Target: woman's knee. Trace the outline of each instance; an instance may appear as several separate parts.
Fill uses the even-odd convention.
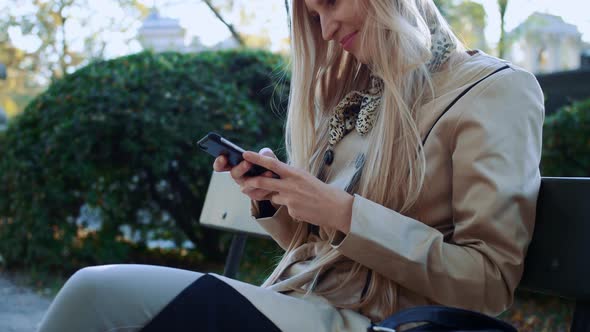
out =
[[[83,326],[92,322],[103,331],[108,328],[123,326],[142,326],[165,307],[169,302],[187,286],[199,278],[202,274],[190,271],[147,265],[119,264],[87,267],[79,270],[70,277],[54,301],[44,322],[42,331],[77,330],[75,329],[60,329],[61,326]],[[72,317],[74,311],[76,313],[74,322]]]
[[[104,305],[109,306],[123,304],[147,303],[159,306],[161,300],[169,300],[190,284],[203,275],[196,272],[158,266],[127,264],[94,266],[81,269],[72,276],[66,285],[77,298],[88,298],[88,301],[98,305]]]
[[[94,267],[85,267],[77,271],[69,278],[64,286],[66,288],[75,289],[82,292],[94,292],[97,281],[97,274],[100,272]]]
[[[92,266],[83,268],[75,272],[67,281],[62,289],[63,295],[68,297],[71,299],[77,299],[81,301],[89,301],[94,299],[101,294],[103,295],[106,290],[104,286],[109,273],[112,273],[112,270],[107,269],[103,266]]]
[[[62,311],[63,308],[69,308],[69,310],[76,308],[79,310],[83,308],[91,308],[98,293],[97,287],[100,283],[99,278],[100,270],[98,270],[94,267],[87,267],[79,270],[72,275],[66,282],[57,295],[52,304],[52,309],[58,313]]]

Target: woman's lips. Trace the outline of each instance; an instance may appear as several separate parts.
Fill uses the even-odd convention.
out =
[[[340,42],[342,46],[345,50],[350,51],[354,38],[358,32],[356,31],[354,32],[349,34],[344,37]]]

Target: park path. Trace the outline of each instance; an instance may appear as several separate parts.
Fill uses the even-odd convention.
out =
[[[51,299],[47,297],[39,295],[29,289],[15,285],[6,275],[0,272],[0,331],[5,332],[35,332],[37,326],[40,322],[50,303]]]

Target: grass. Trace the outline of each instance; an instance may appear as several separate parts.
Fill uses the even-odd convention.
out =
[[[512,324],[521,332],[564,332],[569,331],[575,305],[574,301],[546,295],[522,291],[517,291],[515,301],[512,307],[501,315],[500,318]]]

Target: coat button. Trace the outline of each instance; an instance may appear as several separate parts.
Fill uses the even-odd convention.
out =
[[[333,150],[329,149],[325,152],[324,157],[324,163],[327,165],[331,165],[333,162],[334,157],[334,153]]]

